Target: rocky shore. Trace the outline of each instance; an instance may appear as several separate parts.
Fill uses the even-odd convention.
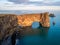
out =
[[[0,40],[5,40],[6,39],[11,36],[12,36],[15,31],[18,32],[19,30],[20,34],[20,35],[29,34],[34,34],[34,31],[28,28],[26,28],[30,26],[31,28],[32,23],[36,21],[40,23],[42,26],[43,27],[50,27],[49,17],[49,13],[47,11],[46,13],[34,14],[24,14],[20,15],[10,14],[0,14]],[[35,32],[37,33],[40,32],[36,30]],[[1,42],[2,41],[0,41],[0,42]]]

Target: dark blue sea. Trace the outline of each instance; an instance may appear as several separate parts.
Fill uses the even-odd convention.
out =
[[[24,11],[26,10],[22,11],[17,11],[19,10],[15,11],[17,10],[13,11],[14,10],[10,11],[8,11],[4,10],[6,11],[2,10],[1,9],[0,13],[6,14],[4,13],[10,13],[15,14],[13,13],[19,14],[32,13],[36,13],[47,12],[52,13],[57,17],[50,17],[50,27],[48,28],[40,28],[35,30],[41,30],[40,34],[36,35],[30,35],[24,36],[24,37],[20,39],[16,39],[16,45],[60,45],[60,11],[58,10],[53,10],[49,11],[51,10],[46,11],[48,10],[42,11]],[[55,25],[53,25],[53,22],[55,22]],[[37,24],[36,26],[38,26]]]

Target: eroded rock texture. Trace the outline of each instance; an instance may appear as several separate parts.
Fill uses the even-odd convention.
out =
[[[11,14],[0,14],[0,40],[5,38],[6,37],[10,36],[17,28],[18,24],[17,21],[17,17],[15,15]]]
[[[49,17],[49,13],[41,13],[39,14],[26,14],[17,16],[18,22],[19,25],[26,26],[31,26],[33,22],[37,21],[38,22],[44,27],[49,27],[50,26]]]
[[[39,14],[25,14],[21,15],[9,14],[0,14],[0,40],[1,40],[7,37],[12,35],[14,31],[20,30],[20,34],[22,31],[22,35],[24,33],[23,30],[27,29],[27,25],[28,26],[31,26],[34,21],[36,21],[40,23],[43,27],[49,27],[50,25],[49,18],[49,14],[47,13],[41,13]],[[30,30],[26,30],[28,31],[24,31],[26,32],[30,32]],[[18,27],[21,26],[23,27]],[[25,26],[26,28],[24,28]]]

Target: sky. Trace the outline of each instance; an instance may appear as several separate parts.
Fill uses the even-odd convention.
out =
[[[56,9],[54,10],[60,10],[60,0],[0,0],[0,10],[47,10],[45,9],[49,10],[47,9],[51,10],[54,9],[52,10]]]

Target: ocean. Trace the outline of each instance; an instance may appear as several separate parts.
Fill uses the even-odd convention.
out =
[[[50,27],[48,28],[40,28],[35,30],[41,30],[40,34],[36,35],[32,35],[24,36],[24,37],[20,39],[16,39],[16,45],[60,45],[60,11],[58,10],[50,10],[52,11],[48,10],[44,10],[40,11],[42,10],[38,11],[40,10],[36,11],[38,10],[33,11],[21,10],[9,10],[11,11],[7,10],[9,11],[5,10],[0,10],[0,14],[7,14],[5,13],[10,14],[19,14],[17,15],[21,14],[32,13],[36,13],[47,12],[52,13],[57,17],[50,17]],[[53,22],[55,22],[55,25],[53,25]]]

